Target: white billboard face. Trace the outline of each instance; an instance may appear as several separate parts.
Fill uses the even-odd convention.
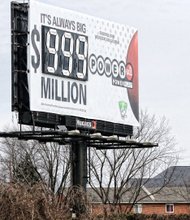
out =
[[[29,10],[29,51],[28,56],[30,107],[30,111],[36,111],[47,112],[64,115],[76,116],[91,119],[100,120],[129,125],[138,126],[138,55],[137,32],[135,28],[96,18],[91,16],[44,4],[31,0]]]

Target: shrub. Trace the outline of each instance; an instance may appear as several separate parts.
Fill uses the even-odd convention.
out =
[[[0,184],[0,220],[29,220],[27,219],[35,220],[66,220],[71,219],[71,205],[74,205],[70,202],[75,199],[68,191],[67,199],[62,198],[61,200],[47,189],[44,189],[44,185],[38,183],[32,186],[32,187],[27,185],[21,184]],[[85,202],[81,205],[77,207],[81,208],[82,206],[83,211],[81,215],[78,219],[86,220],[84,219],[90,219],[90,215],[87,212],[87,207],[85,207]],[[79,197],[82,195],[82,191],[77,192],[75,188],[76,196]],[[84,191],[83,195],[84,197]]]

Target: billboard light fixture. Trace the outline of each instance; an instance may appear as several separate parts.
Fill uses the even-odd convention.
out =
[[[90,134],[90,137],[95,139],[99,138],[103,138],[102,134],[98,132],[99,133],[96,133]]]
[[[133,140],[127,140],[125,141],[127,145],[128,143],[129,145],[134,144],[134,145],[138,143],[137,141]]]
[[[76,129],[74,130],[72,130],[68,131],[68,135],[72,135],[70,136],[75,135],[73,136],[77,135],[80,135],[80,131]]]
[[[59,131],[63,131],[66,132],[67,130],[66,126],[64,125],[58,125],[57,127]]]
[[[118,136],[117,135],[114,135],[106,137],[107,140],[110,141],[118,140]]]
[[[143,142],[142,145],[147,147],[151,146],[155,146],[155,147],[159,145],[156,143],[147,142]]]

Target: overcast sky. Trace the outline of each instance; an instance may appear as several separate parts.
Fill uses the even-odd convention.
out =
[[[93,0],[89,1],[85,0],[66,0],[62,1],[54,0],[43,1],[44,2],[85,13],[91,15],[136,27],[138,29],[139,45],[139,63],[140,105],[141,109],[147,109],[151,114],[155,114],[160,117],[165,116],[169,121],[173,133],[176,137],[182,158],[180,164],[183,165],[190,165],[189,133],[190,129],[190,85],[190,13],[190,0],[127,0],[123,1],[119,0],[109,0],[105,1],[99,0]],[[10,43],[10,1],[6,0],[1,0],[0,9],[0,104],[0,129],[12,121],[11,104],[11,84],[10,80],[11,76]]]

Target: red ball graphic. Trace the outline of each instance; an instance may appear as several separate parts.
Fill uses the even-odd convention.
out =
[[[136,32],[133,37],[130,43],[128,51],[126,63],[127,63],[126,68],[126,76],[129,81],[133,80],[132,81],[133,86],[132,88],[128,88],[128,95],[131,107],[136,118],[139,119],[139,98],[138,79],[138,33]]]
[[[126,77],[128,81],[132,81],[133,77],[133,69],[131,64],[129,62],[126,66]]]

